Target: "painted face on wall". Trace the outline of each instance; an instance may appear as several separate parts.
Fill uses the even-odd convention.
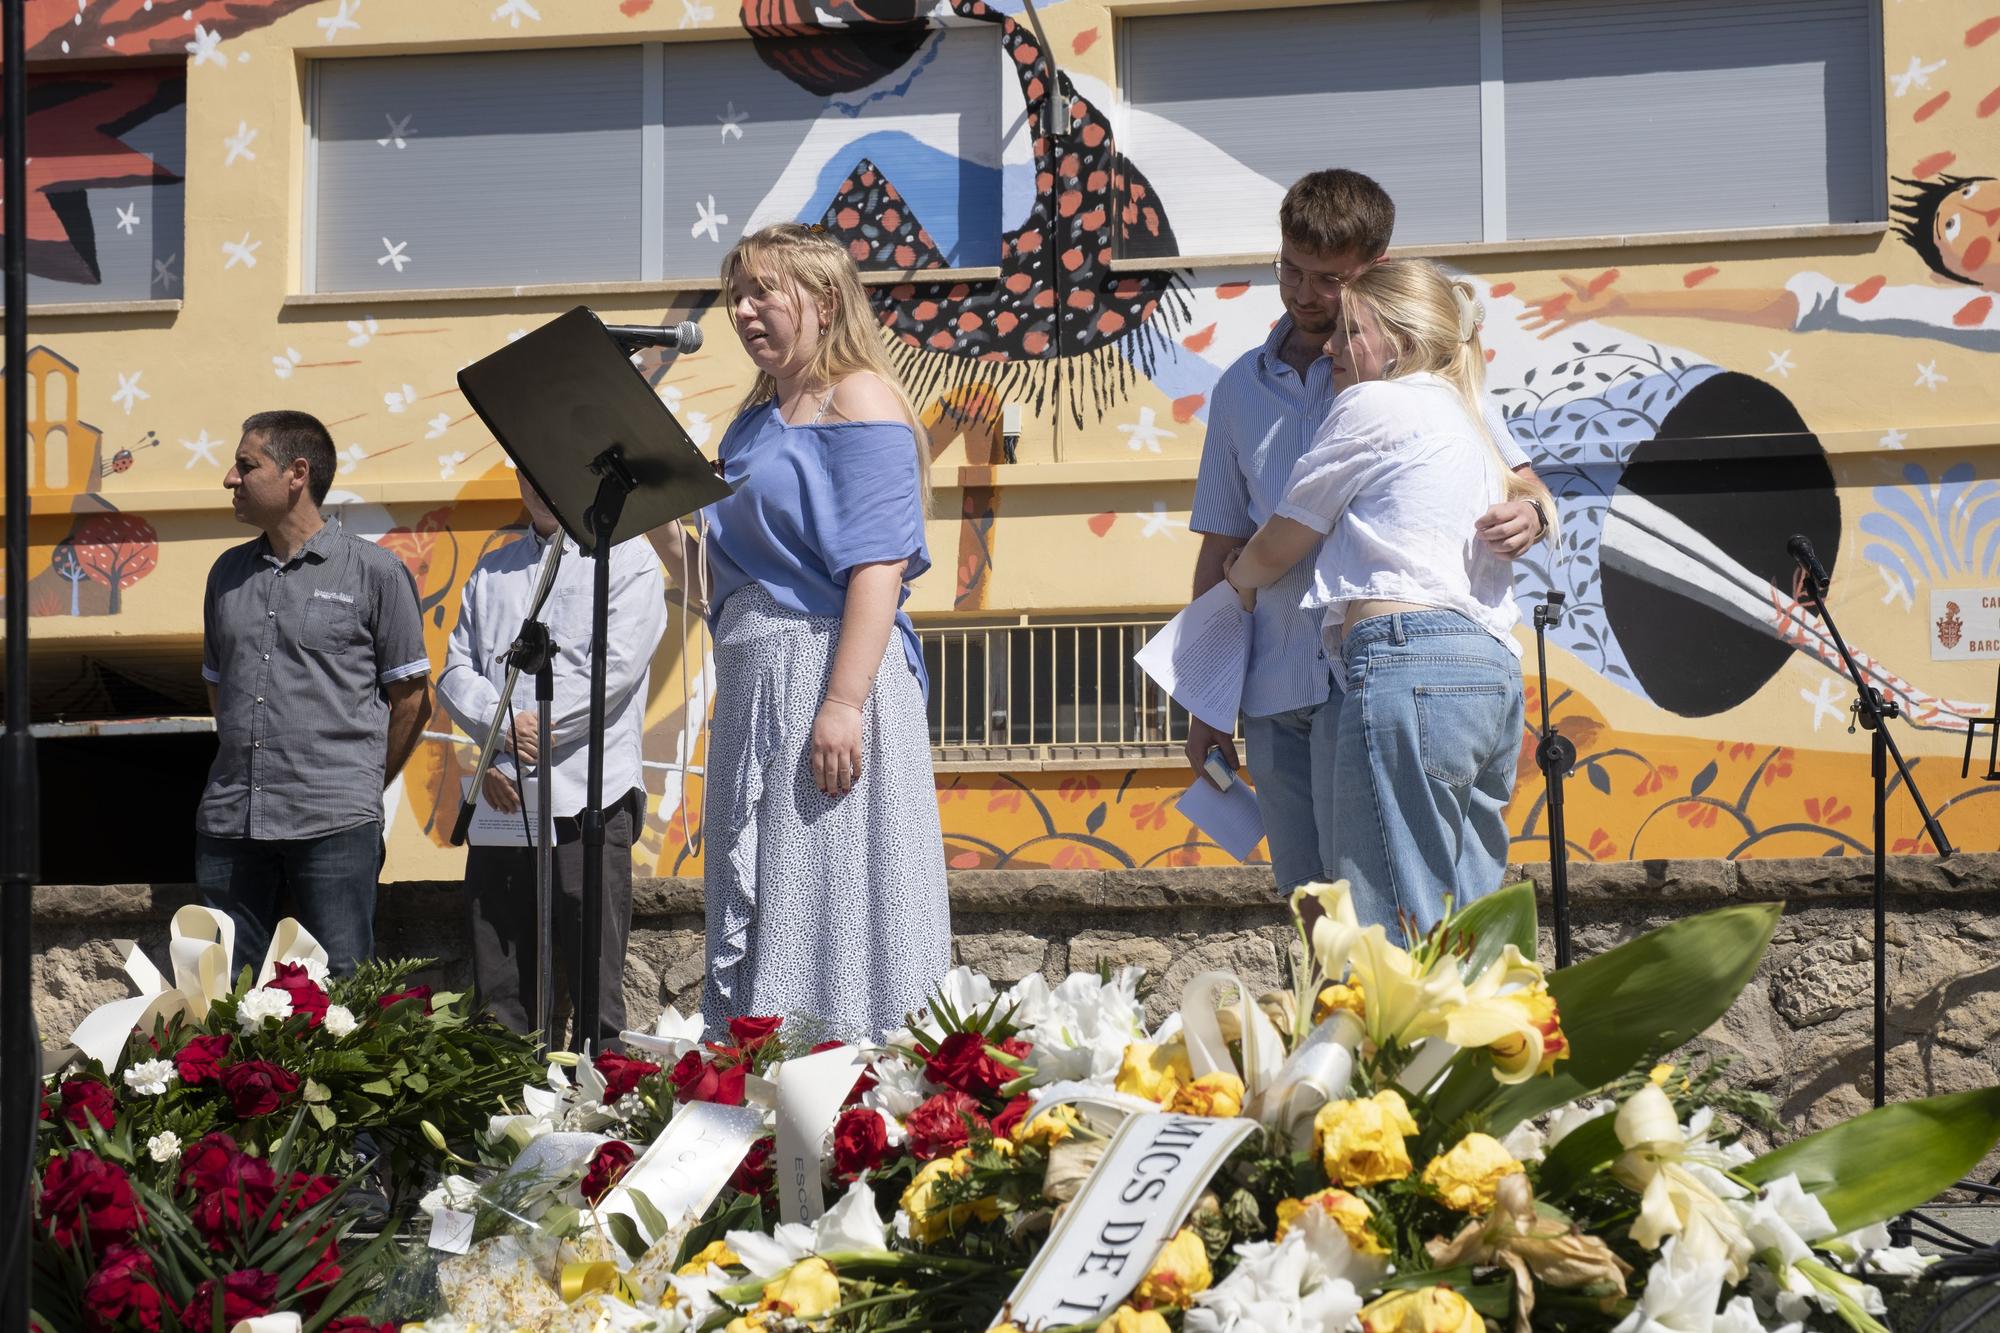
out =
[[[822,333],[822,321],[811,297],[798,283],[785,280],[766,280],[739,269],[729,287],[730,314],[736,332],[750,358],[759,370],[780,380],[803,370],[817,347]]]
[[[264,450],[265,437],[261,432],[243,435],[223,484],[232,494],[232,510],[237,521],[266,529],[277,523],[291,507],[294,487],[291,469],[281,468]]]
[[[1366,380],[1382,379],[1395,362],[1393,350],[1384,336],[1372,311],[1358,301],[1345,305],[1324,347],[1330,359],[1336,384],[1343,387]]]
[[[1343,284],[1369,265],[1369,259],[1352,252],[1328,253],[1308,249],[1287,239],[1282,242],[1275,270],[1281,302],[1302,335],[1319,341],[1335,333],[1341,305]]]
[[[1990,289],[2000,290],[2000,181],[1971,181],[1939,203],[1934,222],[1936,240],[1944,265],[1963,278]]]

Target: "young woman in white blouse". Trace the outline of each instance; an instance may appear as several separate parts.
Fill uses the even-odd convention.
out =
[[[1308,609],[1321,609],[1329,656],[1340,655],[1347,689],[1338,726],[1334,873],[1350,882],[1360,919],[1419,936],[1438,922],[1446,894],[1461,905],[1496,888],[1505,870],[1509,840],[1504,816],[1522,739],[1523,689],[1508,566],[1473,535],[1475,520],[1501,498],[1536,501],[1553,541],[1556,515],[1544,489],[1506,469],[1482,421],[1484,351],[1477,333],[1482,311],[1470,288],[1424,260],[1388,260],[1352,278],[1344,294],[1342,326],[1327,343],[1336,377],[1348,384],[1291,476],[1285,500],[1228,567],[1228,578],[1246,601],[1319,545]]]

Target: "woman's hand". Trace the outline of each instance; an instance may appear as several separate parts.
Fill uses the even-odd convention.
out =
[[[829,697],[823,701],[813,723],[809,760],[814,780],[820,791],[829,796],[845,795],[859,778],[862,759],[862,711],[856,705]]]
[[[489,767],[482,780],[482,791],[488,804],[503,814],[513,814],[522,808],[520,791],[515,781],[504,773]]]
[[[1254,613],[1257,597],[1256,589],[1242,586],[1233,575],[1233,571],[1244,548],[1239,547],[1227,554],[1224,560],[1223,569],[1224,578],[1237,593],[1244,611]]]

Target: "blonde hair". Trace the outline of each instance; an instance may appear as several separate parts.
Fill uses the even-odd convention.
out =
[[[806,380],[832,388],[850,375],[866,370],[889,386],[901,404],[916,441],[916,465],[923,513],[928,517],[930,506],[928,432],[887,354],[856,264],[844,249],[822,230],[788,222],[768,226],[742,237],[723,259],[720,274],[724,303],[740,276],[769,291],[792,285],[824,314],[821,337],[805,370]],[[738,415],[775,397],[777,384],[770,374],[760,371],[737,408]]]
[[[1385,379],[1426,372],[1438,375],[1455,388],[1480,438],[1487,442],[1490,460],[1500,474],[1506,500],[1539,499],[1547,526],[1544,537],[1553,544],[1557,534],[1557,513],[1546,487],[1509,469],[1485,424],[1485,352],[1478,332],[1485,312],[1474,288],[1467,281],[1450,276],[1439,266],[1422,258],[1383,259],[1346,283],[1341,309],[1344,325],[1354,305],[1368,310],[1395,360],[1385,370]]]

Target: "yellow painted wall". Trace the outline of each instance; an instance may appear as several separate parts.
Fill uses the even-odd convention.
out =
[[[273,406],[301,406],[330,423],[344,460],[335,485],[349,522],[402,554],[423,593],[434,660],[440,661],[466,573],[518,514],[507,462],[453,383],[455,371],[522,331],[585,301],[611,322],[703,319],[708,347],[668,366],[659,384],[698,442],[713,444],[746,380],[746,361],[700,285],[451,297],[301,298],[308,62],[351,56],[744,37],[737,9],[692,0],[287,0],[154,11],[137,0],[30,0],[36,75],[87,82],[111,67],[185,66],[185,226],[171,280],[150,302],[37,308],[30,325],[43,398],[31,410],[50,474],[37,473],[34,636],[45,654],[139,644],[195,677],[202,581],[215,556],[248,533],[232,525],[220,483],[242,417]],[[1736,372],[1779,390],[1826,452],[1837,494],[1841,544],[1833,606],[1849,638],[1938,707],[1898,736],[1960,847],[2000,849],[2000,786],[1958,776],[1965,713],[1992,711],[1996,662],[1933,660],[1933,591],[2000,589],[2000,377],[1992,373],[1991,285],[1943,283],[1893,230],[1856,234],[1543,249],[1472,247],[1445,259],[1486,286],[1492,385],[1524,392],[1533,369],[1545,386],[1567,340]],[[925,396],[938,427],[932,570],[910,603],[920,619],[1170,611],[1184,600],[1197,540],[1185,526],[1205,424],[1205,393],[1185,388],[1252,344],[1279,311],[1267,267],[1241,262],[1180,269],[1181,297],[1147,322],[1181,370],[1149,379],[1115,343],[1064,363],[1071,378],[1104,377],[1075,421],[1057,391],[1025,424],[1018,464],[996,466],[994,398],[969,389]],[[1747,695],[1703,716],[1664,707],[1609,655],[1561,640],[1550,653],[1553,711],[1584,757],[1568,793],[1574,854],[1593,859],[1858,853],[1868,842],[1866,737],[1845,732],[1848,688],[1805,650]],[[1083,866],[1226,861],[1173,810],[1183,769],[940,772],[939,799],[953,865]],[[1897,178],[2000,174],[2000,22],[1971,4],[1935,1],[1882,6],[1886,170]],[[1963,296],[1955,320],[1865,332],[1747,324],[1714,309],[1651,314],[1656,294],[1776,293],[1803,273],[1822,273],[1854,302],[1921,288]],[[394,795],[388,879],[451,876],[461,863],[438,833],[440,793],[456,792],[461,752],[441,742],[424,746]],[[700,754],[701,635],[676,615],[654,668],[647,757],[666,766]],[[1115,10],[1072,0],[1040,10],[1054,53],[1088,100],[1117,86]],[[655,769],[642,871],[698,870],[699,784]],[[1524,860],[1542,855],[1541,790],[1524,737],[1522,784],[1510,814]],[[968,16],[1003,23],[1028,79],[1040,54],[1024,26],[966,0]],[[1899,795],[1889,813],[1897,851],[1919,846],[1916,815]],[[1583,305],[1598,313],[1545,341],[1536,325]],[[468,200],[465,226],[506,226],[504,211]],[[1545,474],[1560,461],[1553,448],[1529,451]],[[767,25],[791,11],[755,0]],[[907,315],[927,295],[890,298]]]

